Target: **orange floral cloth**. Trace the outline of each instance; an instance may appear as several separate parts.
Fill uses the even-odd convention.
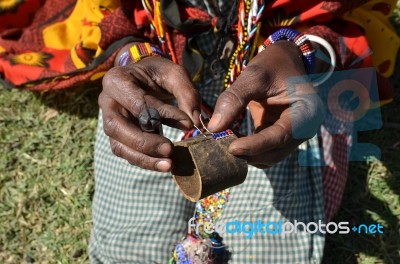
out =
[[[150,20],[143,8],[141,0],[9,0],[0,2],[0,77],[0,85],[35,90],[63,89],[99,79],[112,66],[116,53],[126,43],[136,40],[158,42],[154,32],[150,30]],[[393,73],[396,55],[400,42],[388,19],[396,3],[395,0],[322,1],[316,0],[299,1],[277,0],[267,2],[262,21],[264,38],[277,28],[286,26],[295,28],[324,37],[333,44],[339,59],[339,68],[375,66],[381,75],[387,77]],[[206,13],[189,6],[183,6],[179,15],[186,20],[213,20]],[[176,36],[175,48],[181,52],[188,33],[171,28]],[[383,90],[383,100],[390,100],[390,92]],[[212,30],[212,22],[209,27],[201,30]],[[338,42],[345,43],[345,51],[343,45]]]

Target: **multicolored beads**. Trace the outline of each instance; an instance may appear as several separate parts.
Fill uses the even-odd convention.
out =
[[[228,136],[233,134],[233,132],[232,131],[228,129],[229,130],[221,131],[223,132],[214,133],[213,132],[212,137],[216,140],[227,137]]]
[[[313,73],[315,64],[315,51],[310,40],[309,41],[308,37],[297,31],[293,29],[287,28],[282,28],[275,32],[266,39],[259,52],[263,51],[266,47],[271,45],[276,42],[281,40],[285,40],[293,42],[298,46],[302,54],[303,61],[306,68],[307,73],[309,74]]]
[[[229,190],[224,190],[196,202],[194,218],[195,216],[195,223],[198,224],[198,233],[196,229],[188,230],[190,233],[176,245],[173,253],[173,257],[170,259],[169,264],[193,264],[198,263],[211,264],[218,263],[218,257],[222,255],[226,249],[222,242],[222,238],[215,231],[211,234],[205,233],[204,226],[209,224],[213,225],[220,219],[223,209],[229,198]]]
[[[159,49],[155,46],[149,43],[145,42],[146,43],[140,43],[132,45],[131,47],[120,56],[118,63],[119,66],[124,66],[128,65],[132,63],[136,63],[143,59],[147,57],[154,56],[159,56],[166,57],[164,53]]]

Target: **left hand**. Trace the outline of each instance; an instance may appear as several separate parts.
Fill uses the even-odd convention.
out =
[[[230,125],[244,110],[248,105],[255,125],[255,134],[240,138],[231,143],[228,150],[231,154],[245,158],[250,164],[259,168],[267,168],[279,162],[297,148],[301,143],[315,135],[323,119],[322,103],[310,82],[305,81],[295,87],[297,89],[288,89],[288,79],[292,77],[299,77],[307,75],[305,69],[299,49],[294,43],[286,41],[279,41],[257,54],[228,90],[223,92],[218,98],[213,115],[208,125],[209,130],[217,132],[227,129]],[[307,135],[300,139],[297,135]],[[296,130],[296,136],[292,134]]]

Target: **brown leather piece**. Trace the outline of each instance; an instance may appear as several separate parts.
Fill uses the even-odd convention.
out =
[[[187,199],[193,202],[230,187],[243,183],[246,178],[248,169],[246,161],[232,155],[228,152],[228,148],[231,142],[237,138],[234,134],[220,139],[213,139],[211,135],[205,136],[201,135],[196,137],[174,143],[174,150],[172,158],[174,163],[174,167],[172,171],[174,181],[178,186],[180,190]]]

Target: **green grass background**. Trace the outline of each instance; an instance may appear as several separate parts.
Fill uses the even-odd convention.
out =
[[[91,201],[94,189],[93,172],[93,148],[98,111],[97,98],[100,89],[96,87],[86,87],[71,90],[47,93],[36,93],[14,90],[0,90],[0,263],[88,263],[87,248],[91,225]],[[350,175],[341,210],[334,221],[349,221],[353,223],[379,223],[385,226],[383,235],[333,235],[328,237],[326,246],[324,263],[372,263],[385,263],[396,264],[400,263],[400,90],[400,67],[397,67],[396,74],[393,78],[397,91],[396,101],[382,108],[384,123],[384,128],[378,131],[362,133],[359,140],[374,143],[380,147],[383,155],[381,161],[371,159],[365,163],[351,163]],[[400,22],[397,12],[393,20],[399,29]]]

